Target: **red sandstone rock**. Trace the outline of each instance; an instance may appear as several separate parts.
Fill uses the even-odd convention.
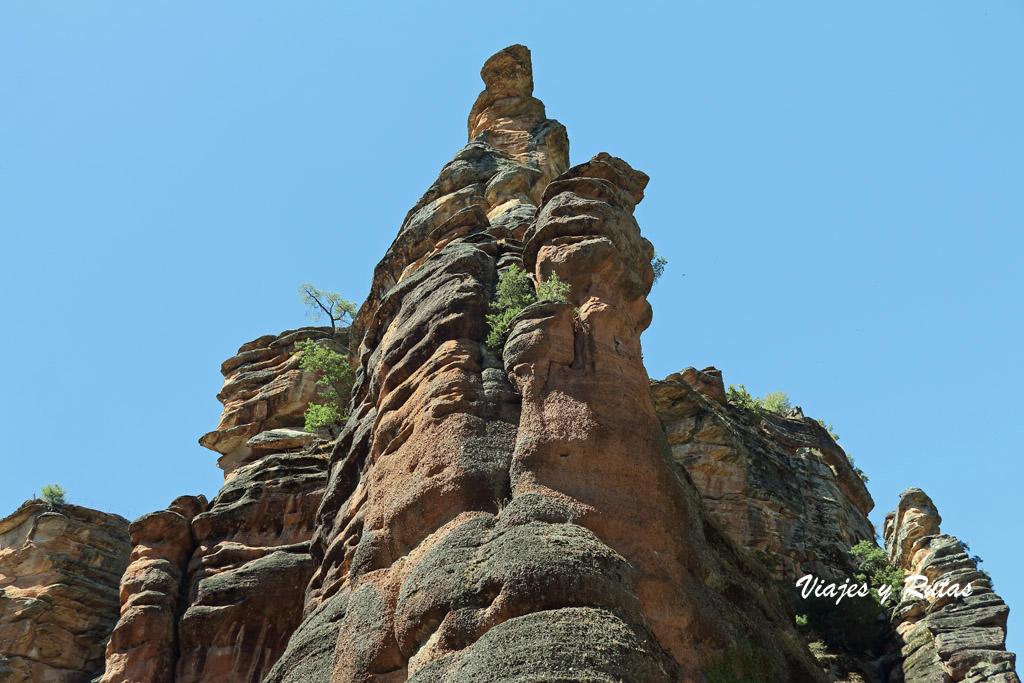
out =
[[[648,178],[607,153],[569,169],[566,132],[534,97],[529,50],[513,45],[489,59],[480,73],[486,85],[470,113],[468,143],[411,210],[374,276],[369,294],[351,329],[351,357],[356,371],[350,418],[329,457],[295,430],[311,392],[288,350],[309,329],[253,340],[223,365],[225,412],[219,427],[201,441],[219,452],[228,480],[208,510],[185,497],[135,523],[133,564],[122,585],[122,617],[108,650],[108,681],[389,683],[623,680],[657,683],[700,680],[727,657],[757,657],[763,681],[825,681],[794,629],[786,598],[744,547],[770,550],[789,560],[788,572],[843,572],[848,545],[872,534],[866,516],[873,502],[842,452],[812,419],[740,416],[727,402],[720,371],[688,369],[650,386],[641,359],[640,335],[650,322],[651,248],[632,216]],[[498,273],[514,264],[525,265],[537,282],[555,273],[571,285],[570,303],[540,302],[514,320],[502,357],[486,346],[486,315]],[[973,611],[970,625],[953,609],[936,628],[931,653],[945,675],[1012,683],[1012,654],[976,655],[997,636],[970,639],[985,613]]]
[[[566,170],[564,132],[531,96],[528,51],[515,45],[489,60],[482,73],[487,87],[470,114],[470,141],[413,209],[375,274],[371,292],[352,328],[352,347],[358,366],[351,416],[335,451],[312,547],[315,569],[306,598],[305,618],[267,681],[417,681],[603,680],[688,681],[737,637],[748,637],[767,652],[774,672],[793,681],[822,680],[806,650],[797,647],[789,616],[761,595],[745,574],[771,583],[706,516],[669,456],[640,361],[639,333],[650,323],[651,245],[641,237],[631,214],[647,179],[607,154],[582,167]],[[524,261],[539,280],[554,271],[571,283],[581,319],[574,322],[572,304],[542,303],[524,311],[501,360],[483,343],[487,308],[498,270]]]
[[[221,366],[227,382],[218,397],[226,404],[219,429],[203,437],[202,443],[225,455],[218,462],[226,474],[225,484],[209,506],[203,498],[180,497],[165,510],[142,517],[132,525],[133,559],[121,585],[121,618],[106,650],[107,672],[102,683],[161,681],[180,683],[257,683],[275,663],[302,616],[303,594],[313,569],[308,547],[325,482],[327,461],[323,442],[300,429],[308,402],[314,395],[316,377],[297,369],[298,356],[291,354],[299,340],[310,338],[330,339],[330,328],[305,328],[276,335],[268,335],[243,345],[237,354]],[[344,332],[332,342],[340,347]]]

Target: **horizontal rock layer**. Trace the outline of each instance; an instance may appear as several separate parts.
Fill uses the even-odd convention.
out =
[[[980,571],[959,540],[952,536],[940,533],[941,518],[931,499],[921,489],[909,488],[902,493],[897,509],[886,516],[884,534],[891,561],[908,575],[923,575],[931,585],[956,584],[962,588],[971,587],[973,594],[915,597],[906,594],[894,610],[893,622],[903,641],[903,671],[907,683],[1020,683],[1015,668],[1015,655],[1004,648],[1009,607],[993,592],[990,580]]]
[[[310,402],[316,400],[318,394],[316,373],[307,373],[300,368],[301,352],[296,350],[296,344],[307,339],[321,340],[343,353],[347,350],[348,334],[345,328],[332,333],[331,327],[308,327],[260,337],[240,347],[237,354],[222,363],[221,371],[225,378],[224,384],[217,397],[225,406],[217,428],[201,437],[200,444],[221,454],[218,464],[228,477],[240,466],[267,452],[279,452],[308,445],[311,437],[293,434],[303,429],[305,412]]]
[[[792,417],[752,411],[727,403],[721,372],[714,368],[688,369],[651,384],[657,410],[666,432],[674,460],[684,468],[699,491],[709,511],[735,542],[747,549],[768,552],[777,560],[782,577],[793,579],[809,574],[824,578],[849,578],[853,569],[848,551],[861,540],[874,541],[874,528],[866,517],[874,504],[864,484],[830,434],[814,420],[795,411]]]
[[[118,583],[128,564],[129,552],[128,521],[119,516],[68,504],[52,506],[38,501],[29,501],[0,522],[0,681],[7,683],[47,682],[52,683],[82,683],[103,669],[105,644],[118,615]]]

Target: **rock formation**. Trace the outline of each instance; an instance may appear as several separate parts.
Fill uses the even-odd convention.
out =
[[[728,403],[721,372],[712,367],[700,371],[692,367],[651,384],[658,412],[665,428],[675,461],[687,470],[710,512],[734,541],[744,548],[771,553],[779,562],[782,576],[793,580],[809,573],[826,579],[852,576],[849,549],[861,540],[873,541],[874,529],[867,517],[874,504],[860,476],[856,473],[840,447],[819,423],[796,410],[788,417],[767,412],[757,413]]]
[[[920,598],[909,596],[903,598],[894,611],[893,621],[903,641],[903,671],[907,683],[1020,683],[1014,667],[1015,655],[1005,650],[1006,627],[1009,607],[993,592],[989,578],[982,573],[957,538],[940,533],[941,519],[932,501],[921,489],[909,488],[901,494],[898,508],[886,516],[884,535],[891,560],[908,574],[926,576],[930,585],[956,584],[960,587],[972,586],[971,595],[928,595]]]
[[[195,515],[206,510],[209,502],[202,496],[182,496],[174,501],[167,509],[147,514],[134,521],[129,528],[132,547],[130,563],[121,580],[121,615],[111,635],[106,652],[106,670],[101,682],[128,681],[145,681],[149,683],[172,683],[178,654],[177,623],[182,605],[182,590],[189,560],[195,547],[190,524]]]
[[[518,44],[493,55],[480,72],[486,86],[469,113],[469,140],[410,211],[373,276],[369,294],[351,328],[335,336],[328,328],[306,328],[258,338],[224,363],[223,418],[200,442],[219,453],[226,483],[212,502],[187,495],[131,524],[132,562],[121,583],[121,616],[107,646],[105,683],[412,683],[765,681],[795,683],[837,680],[839,669],[861,672],[844,680],[896,682],[886,665],[832,664],[850,653],[812,656],[796,628],[788,596],[776,578],[850,576],[849,547],[875,536],[866,516],[873,504],[863,482],[826,430],[797,410],[784,418],[729,405],[719,371],[690,369],[651,383],[642,362],[640,337],[651,321],[652,249],[632,213],[643,197],[647,176],[605,152],[570,169],[566,131],[534,96],[530,52]],[[1007,608],[988,590],[971,603],[903,603],[897,611],[908,681],[1016,682],[1011,656],[1001,648]],[[317,378],[300,370],[294,345],[307,338],[347,350],[355,374],[348,421],[335,440],[326,442],[300,430]],[[908,570],[974,577],[971,561],[950,553],[927,504],[907,494],[885,527],[893,558]],[[525,269],[536,285],[555,276],[569,284],[568,301],[538,301],[515,316],[500,349],[487,346],[487,316],[499,277],[514,265]],[[774,578],[752,551],[783,561]]]
[[[52,506],[40,501],[28,501],[0,522],[0,681],[7,683],[82,683],[103,669],[104,647],[118,612],[118,582],[129,561],[128,522],[119,516],[68,504]]]
[[[321,440],[301,430],[305,408],[315,395],[315,375],[299,370],[295,344],[304,339],[321,339],[342,349],[345,332],[332,336],[330,328],[305,328],[259,338],[246,344],[221,366],[226,382],[218,397],[226,406],[217,430],[202,437],[201,443],[223,455],[217,462],[225,471],[226,482],[210,505],[201,497],[179,497],[168,509],[144,516],[132,524],[132,563],[121,585],[121,616],[107,650],[107,672],[102,682],[253,683],[261,681],[279,656],[301,617],[304,591],[313,569],[308,549],[316,512],[325,487],[327,459]]]
[[[279,335],[265,335],[242,346],[236,355],[223,362],[220,370],[226,379],[217,397],[225,406],[218,428],[200,437],[200,444],[221,454],[218,464],[228,477],[240,466],[269,452],[283,451],[311,444],[314,440],[300,431],[304,422],[303,415],[309,403],[317,397],[316,377],[299,369],[300,354],[295,352],[297,343],[307,339],[321,340],[343,353],[347,344],[347,331],[343,329],[333,336],[330,327],[309,327],[284,332]]]
[[[285,643],[301,617],[302,595],[313,569],[308,551],[316,508],[322,495],[326,474],[326,456],[316,452],[269,454],[237,469],[212,502],[208,510],[193,517],[191,526],[196,545],[188,566],[187,607],[178,624],[179,656],[175,681],[179,683],[254,683],[261,680],[283,651]]]
[[[543,117],[543,106],[533,96],[528,50],[516,45],[492,57],[481,71],[486,87],[470,114],[470,140],[408,215],[394,243],[376,269],[371,291],[352,328],[352,356],[357,366],[350,418],[334,451],[312,546],[314,573],[307,592],[304,618],[269,681],[329,681],[696,680],[739,641],[754,654],[766,680],[823,681],[765,572],[731,542],[703,510],[696,491],[672,462],[640,358],[639,334],[650,323],[651,246],[640,234],[631,212],[647,178],[606,153],[569,170],[564,127]],[[554,272],[572,285],[572,303],[541,302],[523,311],[512,330],[501,359],[484,344],[486,314],[499,270],[521,262],[539,281]]]

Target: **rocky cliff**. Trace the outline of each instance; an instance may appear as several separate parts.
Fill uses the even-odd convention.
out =
[[[40,501],[28,501],[12,514],[0,520],[0,681],[7,683],[82,683],[103,669],[104,647],[118,612],[118,582],[128,563],[129,552],[128,521],[118,516],[68,504],[52,506]]]
[[[243,345],[236,354],[222,363],[221,373],[226,378],[217,398],[225,406],[217,428],[201,437],[200,444],[220,454],[217,464],[228,478],[241,466],[274,451],[285,451],[312,444],[316,440],[301,430],[304,422],[303,415],[308,405],[317,395],[316,376],[299,369],[301,353],[296,352],[296,343],[310,339],[328,344],[340,352],[347,347],[347,330],[342,329],[333,334],[330,327],[307,327],[272,335],[265,335]]]
[[[304,410],[316,393],[316,376],[300,369],[296,343],[311,338],[344,349],[345,331],[333,335],[330,328],[305,328],[259,338],[242,346],[221,368],[226,381],[218,397],[225,405],[218,429],[203,436],[200,443],[221,454],[218,464],[225,471],[226,482],[212,502],[191,495],[175,500],[168,509],[146,515],[132,524],[132,563],[121,583],[121,615],[108,646],[104,683],[161,682],[254,683],[263,679],[301,619],[304,590],[314,568],[308,551],[315,515],[325,487],[327,460],[323,442],[302,430]]]
[[[966,588],[969,584],[973,592],[966,596],[941,590],[934,594],[919,590],[920,597],[906,595],[894,610],[893,621],[903,642],[903,670],[907,683],[1020,683],[1015,668],[1015,655],[1005,650],[1006,627],[1009,608],[993,591],[989,577],[982,573],[957,538],[940,533],[941,518],[930,498],[921,489],[909,488],[902,493],[897,509],[886,516],[884,533],[887,548],[893,562],[908,574],[926,577],[930,585]]]
[[[804,416],[798,407],[788,417],[768,411],[754,411],[728,403],[721,372],[713,367],[698,370],[692,367],[651,384],[657,410],[666,431],[674,460],[689,474],[708,509],[735,542],[746,549],[769,553],[778,563],[780,575],[793,580],[806,574],[839,579],[853,575],[849,549],[861,541],[874,541],[874,529],[867,516],[874,504],[861,477],[856,473],[842,449],[816,420]]]

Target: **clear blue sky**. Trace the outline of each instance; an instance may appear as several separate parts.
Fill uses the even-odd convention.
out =
[[[68,489],[71,500],[137,517],[185,493],[215,494],[221,479],[214,455],[196,443],[218,421],[219,364],[247,340],[305,324],[295,288],[307,279],[359,302],[407,210],[465,141],[467,113],[482,85],[477,72],[487,56],[518,41],[533,49],[537,95],[569,130],[573,164],[604,150],[623,158],[652,177],[637,219],[670,266],[651,296],[656,318],[643,340],[650,376],[713,364],[757,394],[783,389],[807,414],[831,421],[870,480],[878,525],[905,486],[922,486],[944,516],[943,530],[969,540],[1012,608],[1010,648],[1022,650],[1024,592],[1019,585],[1021,506],[1022,267],[1024,6],[1019,2],[752,2],[640,3],[407,5],[245,2],[41,3],[10,1],[0,9],[0,224],[2,235],[3,362],[1,515],[53,480]]]

